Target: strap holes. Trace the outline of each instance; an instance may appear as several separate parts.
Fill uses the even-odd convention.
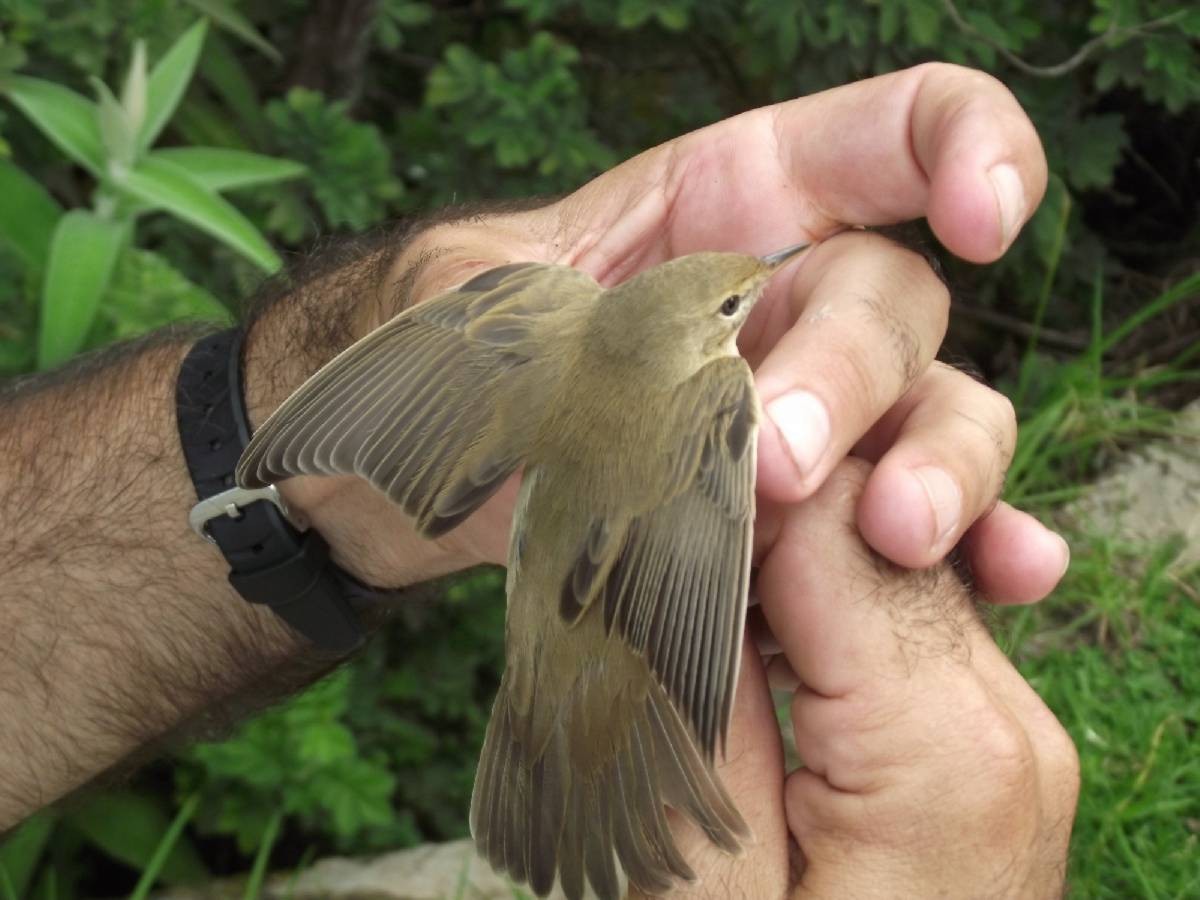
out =
[[[214,373],[212,370],[205,370],[202,374],[202,380],[206,381],[210,380]]]
[[[219,438],[213,438],[209,443],[210,450],[215,451],[220,450],[223,444],[222,440]]]

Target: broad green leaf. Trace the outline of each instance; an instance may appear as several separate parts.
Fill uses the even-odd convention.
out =
[[[0,239],[8,243],[21,258],[27,268],[39,273],[45,264],[54,228],[62,214],[60,206],[40,184],[21,169],[8,161],[0,159],[0,197],[4,198],[0,205]]]
[[[269,42],[261,34],[243,14],[222,0],[186,0],[192,6],[212,19],[217,25],[226,30],[257,50],[277,65],[282,62],[282,54]]]
[[[127,233],[125,225],[84,210],[73,210],[62,216],[53,234],[43,284],[40,328],[38,338],[38,367],[44,369],[53,367],[74,355],[83,344]]]
[[[216,192],[299,177],[305,174],[307,168],[296,162],[233,149],[200,147],[180,147],[153,151],[148,158],[165,160],[180,167],[210,191]]]
[[[81,806],[75,808],[63,819],[76,828],[109,856],[141,871],[147,868],[171,823],[171,819],[157,801],[150,796],[127,790],[110,790],[91,798]],[[165,856],[159,877],[169,885],[191,884],[204,881],[209,874],[197,850],[185,835],[181,835]]]
[[[0,845],[0,868],[4,873],[10,886],[17,897],[27,896],[27,891],[55,823],[53,815],[47,812],[41,812],[29,818],[8,836]]]
[[[12,75],[5,80],[5,90],[10,100],[64,153],[98,177],[103,174],[104,152],[97,117],[97,106],[77,93],[55,83],[26,76]]]
[[[174,163],[156,157],[143,159],[119,186],[122,190],[136,199],[168,211],[225,243],[267,272],[273,273],[281,267],[280,259],[254,225],[229,203],[205,188],[202,182]]]
[[[202,47],[207,28],[207,21],[202,19],[186,31],[157,63],[149,75],[147,93],[146,116],[139,134],[139,146],[142,151],[149,148],[170,119],[188,86]]]

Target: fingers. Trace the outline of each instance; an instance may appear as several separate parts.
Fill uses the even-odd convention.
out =
[[[993,602],[1025,603],[1038,601],[1051,591],[1065,570],[1070,553],[1063,539],[1029,516],[997,501],[1018,435],[1015,416],[1009,399],[955,369],[935,362],[910,390],[866,435],[855,451],[870,461],[877,461],[859,504],[858,521],[863,538],[877,551],[900,565],[915,568],[929,566],[942,558],[967,534],[966,553],[979,589]]]
[[[860,455],[877,462],[859,504],[858,518],[863,537],[873,548],[898,564],[912,568],[928,566],[944,557],[973,522],[995,504],[1016,443],[1016,418],[1009,400],[954,368],[935,362],[896,405],[883,416],[857,448]]]
[[[853,520],[870,475],[867,463],[851,460],[838,467],[807,503],[787,511],[776,541],[763,560],[756,586],[764,613],[789,665],[778,664],[780,678],[793,669],[802,683],[793,694],[792,715],[797,749],[806,766],[789,776],[785,792],[788,822],[807,860],[799,895],[856,896],[881,883],[901,896],[966,896],[984,882],[1006,896],[1051,896],[1059,889],[1078,785],[1078,765],[1066,733],[991,640],[975,616],[965,590],[946,568],[916,573],[883,563],[860,541]]]
[[[943,244],[955,254],[977,263],[998,259],[1040,202],[1047,180],[1046,160],[1035,130],[1014,97],[1001,82],[981,72],[945,64],[929,64],[843,87],[779,107],[781,141],[787,170],[796,173],[814,203],[834,221],[863,224],[903,221],[924,215]]]
[[[1032,516],[1001,501],[993,510],[974,525],[966,535],[964,549],[977,587],[989,601],[1005,604],[1021,604],[1037,602],[1045,597],[1053,590],[1067,570],[1070,560],[1070,549],[1062,537],[1044,526]]]
[[[973,262],[996,260],[1039,204],[1046,185],[1046,161],[1034,128],[1011,93],[993,77],[954,65],[931,63],[742,114],[645,152],[586,186],[555,207],[560,239],[570,249],[570,262],[611,282],[673,256],[704,249],[724,249],[763,254],[793,241],[829,234],[842,224],[885,224],[926,217],[947,249]]]
[[[798,269],[786,297],[782,292],[762,302],[775,304],[763,311],[758,329],[742,348],[756,369],[756,381],[765,414],[759,434],[758,491],[777,501],[794,502],[810,494],[839,460],[896,401],[930,363],[945,332],[949,299],[946,289],[920,256],[876,235],[856,231],[835,237],[814,248]]]

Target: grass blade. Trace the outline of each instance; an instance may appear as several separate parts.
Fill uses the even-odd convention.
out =
[[[145,900],[156,881],[162,868],[187,824],[195,813],[200,801],[200,794],[193,794],[183,804],[159,844],[154,854],[130,896],[128,900]]]
[[[257,900],[260,895],[271,852],[277,839],[283,818],[283,810],[278,810],[271,818],[264,829],[251,871],[243,894],[244,900]]]

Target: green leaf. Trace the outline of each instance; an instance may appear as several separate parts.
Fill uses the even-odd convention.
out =
[[[218,25],[261,53],[277,65],[283,62],[282,54],[270,43],[262,35],[242,13],[221,0],[186,0],[189,4],[212,19]]]
[[[13,75],[5,81],[5,91],[12,102],[64,153],[98,177],[103,174],[105,156],[98,123],[96,106],[84,97],[55,83],[30,77]]]
[[[170,818],[156,800],[146,795],[127,790],[111,790],[95,796],[69,813],[65,819],[108,855],[140,871],[149,865],[171,823]],[[170,849],[162,864],[160,878],[169,885],[193,884],[206,880],[209,874],[196,848],[184,835]]]
[[[54,816],[49,813],[43,812],[30,817],[6,838],[0,846],[0,870],[7,878],[7,882],[17,898],[25,896],[55,824]]]
[[[149,148],[170,119],[188,86],[202,47],[207,28],[207,21],[202,19],[186,31],[157,63],[149,75],[146,108],[146,116],[139,133],[139,149],[144,150]]]
[[[201,147],[180,147],[153,151],[148,158],[165,160],[180,167],[210,191],[216,192],[295,178],[306,174],[306,168],[298,162],[233,149]]]
[[[116,167],[126,169],[133,164],[137,151],[137,138],[134,127],[125,109],[103,82],[97,78],[91,79],[98,96],[98,119],[102,140],[110,165],[110,172]]]
[[[134,130],[139,132],[142,127],[145,118],[148,96],[147,67],[145,41],[137,40],[134,45],[133,55],[122,92],[121,103]]]
[[[166,210],[223,242],[270,274],[280,269],[281,261],[257,228],[234,207],[211,191],[181,167],[162,158],[154,157],[142,160],[123,181],[120,188],[135,199]]]
[[[53,234],[44,278],[38,346],[38,367],[44,369],[52,367],[75,355],[84,342],[126,236],[126,226],[84,210],[73,210],[62,216]]]
[[[266,146],[270,144],[263,110],[259,100],[258,88],[250,73],[223,35],[214,34],[206,41],[205,50],[198,64],[199,75],[220,100],[223,114],[228,122],[232,112],[233,123],[241,134],[242,140],[236,144],[224,144],[228,146]],[[177,113],[174,126],[179,129],[179,118]],[[188,108],[186,103],[181,112]]]
[[[29,270],[39,272],[44,268],[54,228],[62,214],[61,207],[37,181],[9,161],[0,160],[0,197],[5,198],[0,205],[0,239],[8,243],[20,257]]]

